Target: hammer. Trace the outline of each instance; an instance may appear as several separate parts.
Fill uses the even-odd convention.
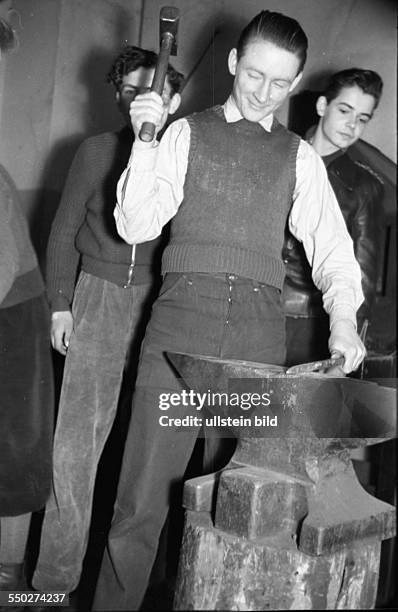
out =
[[[179,17],[179,12],[177,8],[173,7],[162,7],[160,12],[159,23],[160,50],[150,91],[154,91],[162,96],[168,65],[170,55],[176,55],[177,51],[177,33]],[[140,141],[149,142],[153,140],[156,128],[154,124],[150,122],[144,122],[140,130],[139,135]]]

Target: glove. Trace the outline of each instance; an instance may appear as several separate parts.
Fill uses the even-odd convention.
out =
[[[354,323],[347,319],[343,319],[333,322],[329,340],[329,349],[332,357],[344,356],[345,360],[344,364],[342,368],[344,373],[347,374],[357,369],[363,360],[366,354],[365,347],[356,331]]]

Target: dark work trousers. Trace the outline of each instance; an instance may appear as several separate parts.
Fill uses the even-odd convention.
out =
[[[94,604],[94,610],[135,610],[139,608],[147,587],[152,565],[157,551],[159,536],[167,514],[170,497],[175,487],[181,487],[184,473],[192,452],[198,432],[195,428],[188,430],[160,426],[159,417],[163,414],[173,417],[182,417],[181,406],[171,406],[167,413],[159,409],[160,394],[181,392],[181,384],[165,355],[165,351],[187,352],[225,358],[233,358],[273,364],[283,364],[285,357],[285,324],[280,302],[280,293],[278,289],[230,274],[173,274],[166,275],[159,297],[154,306],[142,348],[129,430],[127,438],[114,515],[97,587]]]
[[[303,363],[326,359],[331,356],[328,347],[329,333],[329,318],[326,312],[323,316],[315,317],[300,317],[286,316],[286,346],[287,350],[286,359],[286,365],[291,366]]]

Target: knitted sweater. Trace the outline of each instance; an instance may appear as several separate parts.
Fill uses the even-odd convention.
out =
[[[284,266],[281,255],[285,225],[292,202],[292,196],[296,179],[296,158],[300,138],[289,132],[275,120],[271,132],[266,132],[260,124],[243,120],[227,124],[221,105],[188,117],[191,133],[188,167],[184,188],[184,200],[172,222],[170,240],[163,257],[162,272],[176,272],[233,273],[281,288],[284,276]]]
[[[52,311],[66,310],[70,308],[73,297],[76,280],[80,265],[84,271],[126,288],[131,285],[151,283],[157,275],[156,264],[160,260],[161,238],[133,247],[125,243],[117,232],[113,215],[116,198],[116,188],[117,182],[129,159],[134,134],[128,127],[118,132],[108,132],[86,139],[79,148],[71,165],[58,209],[51,230],[47,252],[47,291]]]
[[[36,255],[30,240],[27,222],[20,206],[18,193],[12,180],[4,168],[0,164],[0,308],[7,308],[34,298],[43,293],[44,286],[38,266]]]

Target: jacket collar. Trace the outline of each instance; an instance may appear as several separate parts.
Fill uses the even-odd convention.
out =
[[[355,162],[353,161],[348,152],[342,152],[342,154],[333,160],[327,165],[328,173],[330,173],[337,177],[349,190],[353,190],[356,183],[357,169]]]
[[[341,150],[341,149],[330,155],[322,157],[322,159],[329,173],[337,177],[345,186],[348,190],[353,190],[353,185],[355,185],[356,167],[347,150]],[[316,126],[312,126],[306,133],[305,138],[309,143],[315,132]]]

